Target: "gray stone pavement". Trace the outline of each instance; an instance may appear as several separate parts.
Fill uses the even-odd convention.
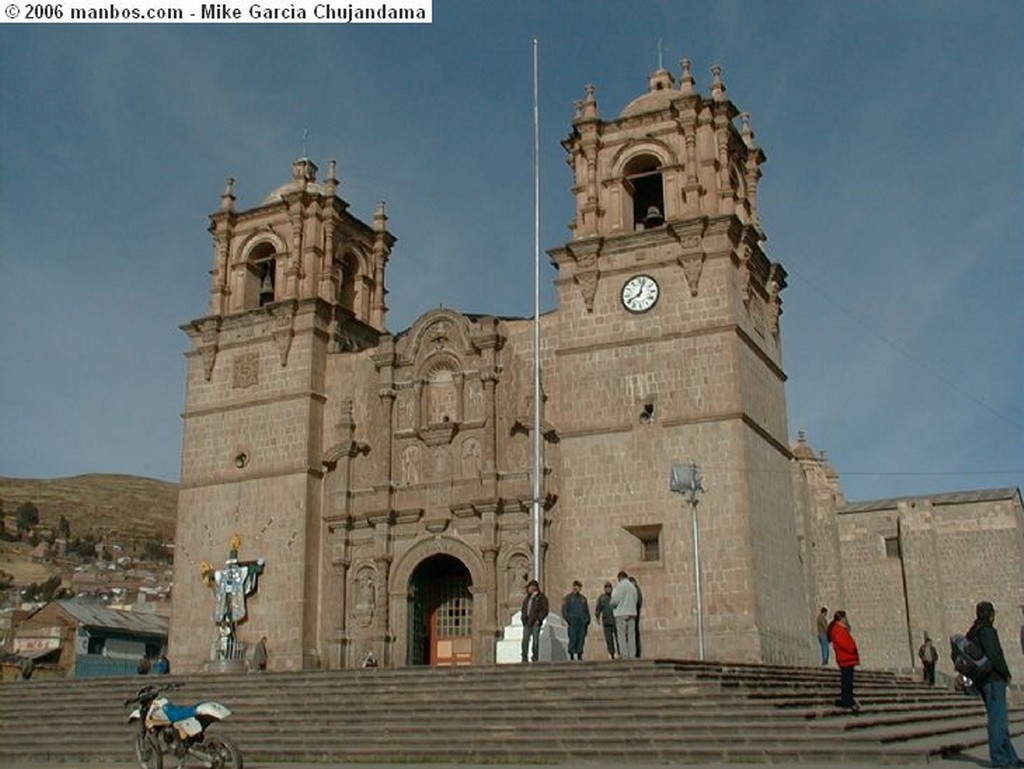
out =
[[[622,762],[597,763],[591,762],[576,762],[551,765],[543,764],[447,763],[441,762],[419,763],[342,763],[245,761],[245,769],[326,769],[333,766],[342,769],[414,769],[419,766],[428,769],[541,769],[545,767],[556,767],[560,769],[620,769]],[[5,764],[4,769],[134,769],[135,763],[67,762],[19,762]],[[936,758],[930,765],[942,769],[972,769],[989,766],[987,748],[983,746],[949,758]],[[803,769],[876,769],[879,764],[858,762],[802,762],[798,764]],[[734,763],[713,762],[693,764],[677,764],[688,769],[722,769],[726,767],[751,766],[754,762]],[[630,764],[630,769],[664,769],[668,764],[642,763]],[[1013,741],[1019,755],[1024,756],[1024,737],[1017,737]],[[756,764],[767,767],[780,767],[791,765],[786,763]],[[885,763],[889,767],[902,765],[897,763]],[[920,762],[904,766],[924,766]]]

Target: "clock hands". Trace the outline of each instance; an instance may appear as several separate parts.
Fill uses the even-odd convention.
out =
[[[656,301],[659,293],[659,288],[657,282],[648,276],[641,275],[632,277],[622,288],[621,297],[622,304],[632,312],[644,312],[652,307]]]

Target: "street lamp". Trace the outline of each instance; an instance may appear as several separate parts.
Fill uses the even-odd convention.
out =
[[[700,499],[700,495],[704,490],[701,484],[702,478],[695,462],[691,461],[690,465],[672,465],[670,479],[670,491],[681,494],[685,502],[690,505],[692,512],[694,562],[698,656],[700,660],[704,660],[703,622],[699,534],[697,509]]]

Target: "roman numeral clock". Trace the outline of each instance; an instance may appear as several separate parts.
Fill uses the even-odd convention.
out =
[[[658,300],[660,293],[659,285],[655,279],[648,275],[641,274],[632,277],[623,285],[620,296],[622,304],[627,311],[636,314],[644,313],[652,309]]]

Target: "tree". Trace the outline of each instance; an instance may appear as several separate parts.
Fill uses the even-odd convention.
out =
[[[173,557],[171,553],[161,541],[152,538],[145,543],[141,560],[163,562],[169,563],[173,561]]]
[[[84,538],[76,538],[67,544],[66,549],[66,553],[70,555],[73,554],[85,559],[96,558],[98,554],[95,536],[91,534],[86,534]]]
[[[35,504],[30,501],[27,501],[20,504],[16,511],[17,527],[19,536],[21,536],[39,523],[39,511]]]
[[[22,599],[27,602],[45,602],[70,596],[69,591],[62,587],[60,575],[54,575],[42,583],[31,583],[21,590]]]
[[[57,536],[66,540],[70,538],[70,524],[64,515],[60,515],[60,516],[57,528]]]

